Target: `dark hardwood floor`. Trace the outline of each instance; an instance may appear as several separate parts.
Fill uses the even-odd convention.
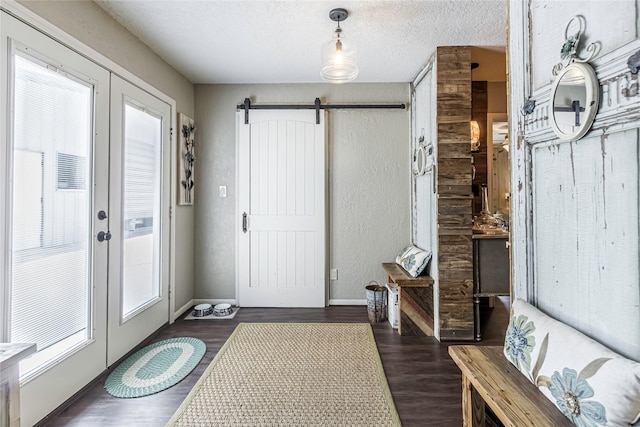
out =
[[[78,396],[76,400],[65,409],[40,422],[41,426],[85,426],[89,427],[112,426],[164,426],[239,322],[368,322],[366,308],[361,306],[333,306],[323,309],[260,309],[242,308],[234,318],[229,320],[206,320],[186,321],[182,318],[159,332],[152,341],[182,336],[191,336],[203,340],[207,346],[207,352],[197,368],[185,379],[175,386],[157,394],[133,399],[121,399],[113,397],[104,390],[105,374]],[[460,426],[462,422],[461,401],[461,374],[447,352],[448,345],[461,343],[440,343],[432,337],[417,337],[399,336],[387,322],[372,324],[380,354],[391,391],[403,426]],[[477,345],[502,345],[508,320],[509,298],[496,298],[495,308],[483,307],[482,341]]]

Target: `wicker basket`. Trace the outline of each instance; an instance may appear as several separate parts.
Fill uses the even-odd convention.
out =
[[[368,316],[370,322],[375,323],[383,321],[387,319],[387,290],[385,286],[380,286],[377,282],[373,281],[366,287],[366,293]]]

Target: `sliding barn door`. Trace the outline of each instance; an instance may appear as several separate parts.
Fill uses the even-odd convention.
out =
[[[324,307],[326,299],[326,175],[324,115],[320,114],[320,123],[316,124],[316,111],[250,111],[248,124],[244,124],[244,113],[238,113],[238,256],[238,303],[243,306],[280,307]]]

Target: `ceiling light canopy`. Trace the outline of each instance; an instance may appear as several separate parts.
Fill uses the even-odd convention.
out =
[[[359,71],[355,57],[355,46],[342,35],[342,30],[340,26],[340,22],[345,20],[348,16],[347,10],[342,8],[338,8],[330,11],[329,16],[331,20],[337,22],[337,27],[331,40],[330,40],[323,45],[321,53],[322,59],[322,67],[320,73],[321,77],[326,81],[333,83],[342,83],[354,80],[358,75]]]

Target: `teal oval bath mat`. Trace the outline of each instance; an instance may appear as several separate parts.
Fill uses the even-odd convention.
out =
[[[188,375],[198,364],[206,352],[206,346],[204,342],[198,339],[189,337],[179,337],[157,342],[143,348],[124,360],[108,377],[105,383],[105,388],[108,393],[118,398],[132,398],[144,396],[156,393],[166,389],[176,384]]]

